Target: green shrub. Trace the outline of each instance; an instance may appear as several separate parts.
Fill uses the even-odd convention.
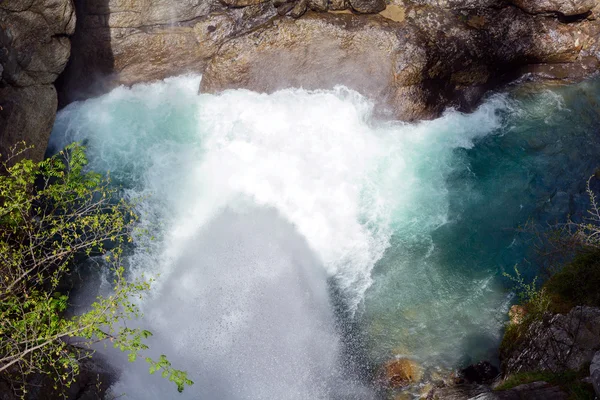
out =
[[[147,349],[144,341],[152,334],[146,330],[128,328],[125,321],[141,316],[135,300],[142,297],[150,288],[150,282],[145,280],[128,281],[119,262],[125,243],[130,242],[137,217],[131,204],[118,197],[115,189],[111,188],[109,180],[96,173],[84,171],[86,160],[83,147],[73,144],[56,156],[38,163],[25,159],[10,165],[21,153],[15,149],[2,165],[4,173],[0,177],[0,378],[10,383],[19,396],[25,397],[32,376],[44,375],[52,379],[57,390],[70,386],[77,377],[80,358],[91,356],[90,345],[99,341],[108,341],[121,350],[128,353],[130,361],[135,361],[139,353]],[[69,272],[76,257],[102,256],[106,268],[112,269],[113,283],[112,293],[105,297],[98,297],[86,313],[73,317],[65,316],[69,298],[59,291],[60,284]],[[162,355],[158,361],[147,358],[152,372],[161,370],[163,375],[176,384],[179,391],[192,383],[184,372],[174,369]],[[69,345],[65,339],[72,338]]]
[[[565,265],[559,272],[554,275],[545,283],[544,287],[551,299],[551,311],[562,313],[566,313],[575,306],[582,305],[600,307],[600,250],[596,249],[591,249],[578,254],[573,261]]]

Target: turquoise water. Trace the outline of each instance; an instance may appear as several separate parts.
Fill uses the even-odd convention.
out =
[[[512,294],[501,272],[535,258],[526,239],[514,229],[531,219],[542,224],[580,213],[585,205],[585,180],[597,168],[600,81],[551,89],[538,86],[493,96],[468,116],[451,110],[437,120],[413,124],[375,121],[371,102],[344,88],[326,91],[287,90],[268,95],[232,90],[219,95],[197,95],[200,77],[183,77],[130,89],[119,88],[102,97],[71,105],[59,113],[49,149],[57,149],[72,141],[83,141],[88,147],[91,168],[110,172],[127,196],[140,199],[141,223],[155,235],[157,240],[139,242],[128,263],[132,274],[156,275],[157,283],[151,298],[142,304],[146,317],[140,322],[155,332],[152,348],[191,372],[196,385],[183,396],[226,399],[299,399],[374,398],[368,378],[374,367],[397,355],[413,358],[428,372],[448,369],[483,359],[493,359]],[[131,398],[171,398],[174,394],[168,384],[147,378],[143,365],[127,365],[116,354],[110,357],[124,371],[114,390]]]

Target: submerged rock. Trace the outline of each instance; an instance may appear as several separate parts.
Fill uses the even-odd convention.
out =
[[[405,358],[400,358],[387,362],[382,368],[382,374],[381,378],[384,385],[390,388],[395,388],[393,389],[401,388],[413,383],[420,382],[422,375],[422,369],[415,361]]]

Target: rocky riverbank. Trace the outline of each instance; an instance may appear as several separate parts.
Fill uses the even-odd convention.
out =
[[[440,384],[426,395],[426,399],[546,399],[593,399],[600,395],[600,308],[597,287],[600,276],[598,250],[584,249],[570,262],[548,280],[541,289],[534,293],[521,305],[514,305],[511,309],[500,351],[501,371],[494,371],[486,362],[470,367],[460,373],[458,379],[452,382]]]

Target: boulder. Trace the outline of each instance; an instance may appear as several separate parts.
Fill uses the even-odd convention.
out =
[[[204,74],[201,91],[213,93],[232,88],[244,88],[262,92],[270,92],[284,88],[327,89],[342,84],[372,99],[380,116],[408,121],[436,117],[447,107],[467,111],[475,107],[486,91],[523,74],[552,79],[581,79],[598,70],[600,65],[600,20],[575,19],[566,22],[555,14],[535,15],[500,0],[390,0],[196,0],[154,0],[150,2],[130,0],[89,0],[77,2],[78,25],[72,42],[73,56],[58,84],[60,105],[107,91],[116,85],[151,81],[189,72]],[[569,0],[568,5],[574,10],[561,9],[561,16],[589,7],[588,0]]]
[[[42,160],[55,117],[57,101],[53,83],[66,66],[70,53],[70,42],[67,36],[73,34],[75,27],[75,13],[71,0],[15,0],[0,3],[0,152],[5,154],[16,142],[25,141],[30,145],[36,145],[27,155],[36,160]]]
[[[374,99],[383,100],[389,107],[382,111],[408,119],[419,118],[428,113],[426,91],[419,85],[427,61],[424,49],[416,44],[418,39],[416,30],[408,25],[395,22],[379,16],[343,14],[320,14],[309,12],[301,19],[278,18],[246,35],[235,38],[223,44],[205,71],[201,85],[201,92],[213,93],[232,88],[244,88],[260,92],[270,92],[289,87],[301,87],[305,89],[330,89],[337,85],[344,85]]]

